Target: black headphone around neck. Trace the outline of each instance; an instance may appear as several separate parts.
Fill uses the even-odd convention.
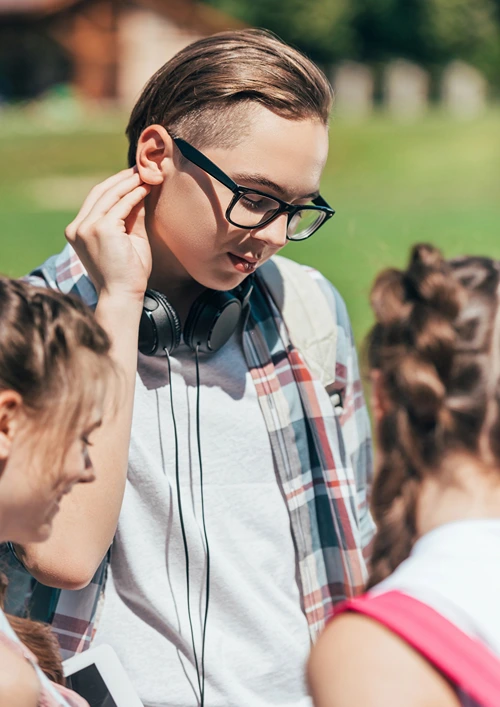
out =
[[[229,339],[236,329],[242,312],[248,303],[253,289],[253,276],[249,275],[235,290],[227,291],[205,290],[195,301],[191,307],[183,330],[176,310],[162,293],[152,289],[146,290],[139,329],[139,351],[148,356],[164,356],[166,351],[170,354],[179,346],[182,334],[187,345],[194,351],[198,348],[199,352],[210,353],[218,351]]]

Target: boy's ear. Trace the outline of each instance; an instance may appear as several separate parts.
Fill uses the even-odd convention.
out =
[[[0,462],[6,461],[10,454],[12,444],[20,422],[20,414],[22,410],[22,398],[17,392],[10,390],[0,391]]]
[[[173,140],[164,127],[160,125],[150,125],[142,133],[138,141],[136,156],[136,164],[140,177],[144,183],[152,185],[160,185],[164,181],[168,164],[172,158],[174,146]]]

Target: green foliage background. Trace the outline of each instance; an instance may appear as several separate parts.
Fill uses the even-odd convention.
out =
[[[375,65],[394,57],[401,57],[416,61],[434,71],[449,61],[458,58],[471,63],[483,71],[496,90],[500,92],[500,0],[204,0],[209,4],[226,11],[254,26],[268,28],[290,43],[300,48],[325,68],[342,59],[360,60]]]
[[[287,245],[285,255],[316,267],[332,280],[346,299],[358,341],[363,337],[371,321],[368,299],[371,282],[381,267],[404,264],[410,245],[418,241],[429,241],[443,248],[447,255],[470,253],[500,256],[500,147],[499,112],[493,111],[474,122],[454,122],[439,112],[431,113],[424,121],[409,125],[396,124],[380,113],[367,123],[350,124],[337,119],[332,122],[330,155],[322,183],[322,193],[337,210],[335,217],[308,242]],[[15,276],[25,273],[64,246],[63,228],[72,218],[91,185],[125,166],[126,144],[124,136],[125,116],[108,123],[86,124],[61,133],[40,126],[26,117],[14,115],[11,120],[0,119],[0,162],[4,167],[0,172],[0,272]]]

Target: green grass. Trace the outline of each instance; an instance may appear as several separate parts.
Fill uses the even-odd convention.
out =
[[[475,253],[500,257],[500,113],[492,111],[482,118],[471,122],[454,122],[437,112],[417,124],[403,125],[394,123],[382,115],[376,116],[367,123],[351,124],[336,120],[331,127],[331,154],[323,180],[322,193],[338,211],[328,225],[308,242],[286,246],[286,255],[317,267],[335,283],[347,301],[357,338],[362,338],[370,322],[368,299],[370,285],[376,273],[386,265],[403,265],[411,243],[429,241],[441,247],[447,255]],[[75,177],[86,177],[89,183],[125,166],[126,143],[123,136],[124,122],[118,119],[59,132],[49,126],[41,127],[34,120],[10,117],[0,122],[0,220],[0,271],[13,276],[21,275],[64,245],[63,229],[75,213],[80,194],[86,192],[86,183],[73,182]],[[58,192],[69,186],[68,206],[62,211],[50,205],[58,201]]]

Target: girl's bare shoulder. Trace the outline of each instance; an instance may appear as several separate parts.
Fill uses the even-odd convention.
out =
[[[453,687],[427,661],[399,637],[377,622],[361,614],[347,613],[339,616],[330,622],[312,651],[308,666],[308,679],[316,707],[351,707],[356,704],[365,707],[383,707],[404,705],[408,707],[461,707]]]
[[[7,705],[10,707],[37,707],[39,698],[40,686],[37,676],[33,667],[25,658],[0,641],[0,705]]]

